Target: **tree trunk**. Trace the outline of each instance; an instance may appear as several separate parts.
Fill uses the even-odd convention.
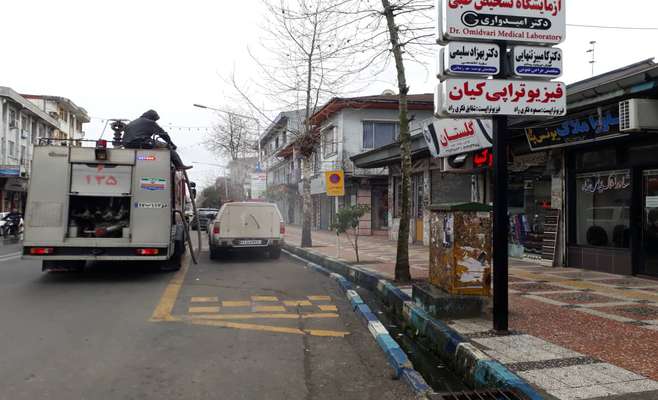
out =
[[[399,97],[400,141],[402,181],[401,211],[398,235],[395,277],[396,281],[405,283],[411,281],[409,259],[410,203],[410,189],[411,171],[410,138],[407,97],[409,89],[407,85],[403,60],[402,56],[403,50],[399,42],[398,27],[395,22],[395,16],[389,0],[382,0],[385,15],[397,73]]]
[[[302,211],[303,209],[302,228],[301,247],[304,248],[312,247],[311,229],[312,219],[312,210],[311,183],[312,167],[311,169],[312,160],[312,156],[306,156],[302,159],[303,167],[303,178],[302,182],[303,188],[303,204]]]

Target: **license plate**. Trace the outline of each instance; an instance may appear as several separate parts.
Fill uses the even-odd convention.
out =
[[[262,243],[262,241],[260,240],[242,240],[238,243],[240,243],[240,245],[261,245]]]

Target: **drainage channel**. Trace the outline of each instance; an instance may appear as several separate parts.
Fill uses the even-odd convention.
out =
[[[428,397],[433,400],[527,400],[527,397],[514,391],[498,389],[472,390],[456,375],[452,371],[449,366],[436,356],[427,348],[415,341],[404,332],[402,328],[389,318],[382,303],[366,289],[357,289],[360,295],[387,328],[390,334],[402,348],[412,362],[415,368],[423,377],[436,393]]]
[[[434,355],[428,350],[423,348],[403,332],[401,327],[397,326],[395,322],[390,320],[386,312],[382,303],[368,291],[364,289],[357,289],[360,295],[386,327],[391,335],[405,352],[413,364],[415,369],[419,372],[436,393],[458,393],[469,390],[463,381],[452,372],[448,365]]]

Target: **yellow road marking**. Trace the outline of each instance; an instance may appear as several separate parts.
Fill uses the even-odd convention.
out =
[[[310,306],[313,304],[307,300],[293,300],[291,301],[283,301],[284,305],[289,307],[296,306]]]
[[[254,312],[286,312],[286,310],[284,306],[254,306],[253,309]]]
[[[307,296],[308,300],[313,301],[330,301],[332,297],[328,296]]]
[[[328,330],[324,330],[306,329],[305,332],[313,336],[328,337],[344,337],[350,334],[348,333],[350,332],[332,331]]]
[[[189,268],[189,257],[185,256],[183,259],[183,267],[173,276],[162,295],[159,302],[150,319],[150,321],[167,321],[172,319],[171,313],[185,278],[187,272]]]
[[[195,315],[186,318],[189,319],[199,319],[222,320],[256,319],[325,319],[338,318],[338,314],[332,313],[310,313],[306,314],[286,313],[263,313],[259,314],[255,313],[240,313],[236,314],[221,314]]]
[[[251,296],[252,301],[257,302],[277,302],[278,300],[278,298],[274,296]]]
[[[337,311],[337,307],[334,305],[318,305],[321,311]]]
[[[229,308],[236,307],[250,307],[252,302],[248,301],[222,301],[222,306],[225,307]]]
[[[214,307],[210,306],[212,307],[189,307],[188,313],[217,313],[220,311],[220,307]]]
[[[190,302],[197,303],[214,302],[218,302],[218,297],[192,297]]]
[[[281,333],[301,335],[308,335],[326,337],[346,337],[350,332],[322,330],[301,330],[296,328],[280,327],[275,326],[240,323],[222,321],[198,319],[189,319],[188,322],[192,324],[199,325],[221,327],[231,328],[235,329],[257,331],[264,332]]]

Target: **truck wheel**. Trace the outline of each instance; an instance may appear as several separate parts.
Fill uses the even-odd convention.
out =
[[[160,266],[160,270],[164,272],[172,272],[180,270],[182,265],[182,254],[174,254],[171,258],[163,262]]]
[[[277,246],[274,246],[269,248],[269,255],[270,259],[279,259],[281,254],[281,247]]]

